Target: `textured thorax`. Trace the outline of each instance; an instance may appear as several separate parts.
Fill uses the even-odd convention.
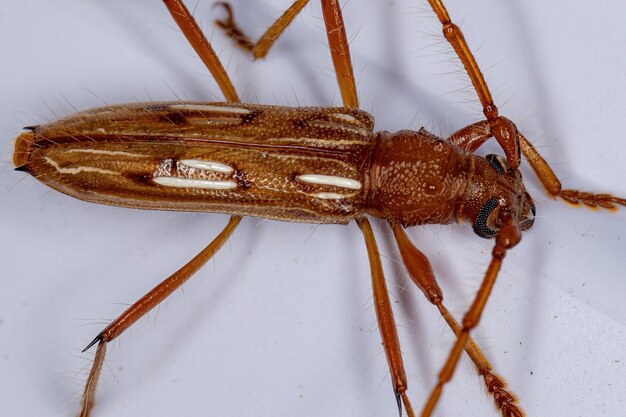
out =
[[[398,222],[406,226],[431,223],[445,224],[456,220],[455,211],[458,203],[465,190],[472,163],[467,154],[458,147],[422,129],[418,132],[410,131],[401,131],[396,133],[380,132],[378,144],[373,154],[370,171],[371,183],[368,199],[368,210],[372,215]]]

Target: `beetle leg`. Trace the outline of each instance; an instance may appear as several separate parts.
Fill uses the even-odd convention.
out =
[[[194,18],[181,0],[163,0],[164,3],[174,20],[202,61],[212,74],[228,102],[239,102],[239,98],[233,85],[224,68],[216,54]]]
[[[424,294],[429,301],[438,308],[440,313],[454,333],[458,336],[462,328],[443,304],[443,296],[431,267],[429,260],[422,252],[418,250],[410,240],[401,225],[397,223],[389,222],[398,245],[403,262],[412,280]],[[503,417],[521,416],[525,415],[517,402],[517,397],[507,390],[507,383],[501,376],[494,372],[491,365],[473,339],[469,337],[464,349],[474,364],[478,373],[483,379],[487,390],[492,396],[496,406],[501,412]]]
[[[487,140],[492,137],[488,120],[482,120],[462,128],[451,135],[447,139],[448,141],[457,145],[466,151],[472,153],[482,145]]]
[[[496,237],[496,243],[492,252],[492,258],[479,289],[471,306],[465,315],[462,324],[462,328],[456,332],[457,338],[444,365],[440,371],[437,383],[433,389],[422,411],[421,417],[430,417],[435,407],[442,392],[444,386],[452,377],[462,351],[470,339],[470,332],[478,323],[495,282],[507,251],[519,243],[521,236],[520,231],[514,220],[509,217],[504,223],[500,231]]]
[[[322,8],[331,55],[344,106],[350,108],[358,108],[359,105],[348,42],[341,10],[337,0],[322,0]]]
[[[443,34],[453,48],[460,59],[472,83],[480,101],[483,107],[483,112],[489,124],[493,136],[504,150],[509,165],[514,168],[518,168],[520,161],[519,144],[514,125],[504,118],[499,116],[498,109],[494,102],[489,89],[482,73],[473,55],[470,50],[461,30],[451,19],[442,1],[443,0],[428,0],[431,7],[437,16],[443,27]]]
[[[548,194],[553,197],[558,197],[570,204],[577,206],[581,204],[591,208],[603,208],[611,210],[615,210],[617,205],[626,206],[626,199],[618,197],[605,193],[594,193],[581,191],[573,189],[562,189],[561,183],[558,178],[545,160],[528,140],[521,133],[517,132],[517,136],[521,151],[527,159]],[[468,152],[473,152],[492,136],[490,124],[486,119],[472,124],[465,127],[452,134],[447,140],[456,144]]]
[[[232,216],[225,227],[216,238],[212,241],[197,255],[186,264],[147,293],[119,316],[102,331],[94,339],[83,351],[87,350],[97,343],[98,347],[94,361],[85,388],[81,403],[80,417],[88,417],[90,410],[93,406],[96,387],[101,368],[105,358],[106,344],[119,336],[128,328],[174,292],[213,256],[232,234],[241,220],[240,216]]]
[[[374,235],[369,222],[366,218],[360,218],[357,222],[363,233],[367,249],[371,269],[374,304],[378,323],[388,364],[390,370],[391,378],[400,413],[401,413],[403,403],[409,417],[414,417],[414,413],[407,395],[407,380],[402,357],[398,335],[381,263],[380,257]]]
[[[447,140],[459,146],[468,152],[472,153],[491,137],[497,138],[507,157],[507,163],[510,163],[509,152],[515,152],[518,160],[521,156],[521,150],[519,133],[515,124],[505,117],[499,116],[495,121],[483,120],[469,125],[461,129],[449,136]],[[516,148],[507,150],[508,143],[514,143]],[[507,139],[504,143],[498,138],[506,137]]]
[[[322,8],[331,55],[344,106],[344,107],[355,108],[359,106],[348,42],[341,10],[337,0],[322,0]],[[250,51],[255,59],[264,58],[275,41],[308,2],[308,0],[296,0],[267,30],[255,44],[243,32],[234,21],[232,7],[228,2],[219,2],[214,5],[224,7],[227,14],[225,19],[215,21],[216,25],[221,28],[239,44],[244,49]]]
[[[229,2],[224,1],[216,2],[213,7],[223,7],[227,15],[225,19],[217,19],[213,22],[220,28],[242,48],[250,52],[254,59],[264,58],[267,54],[274,43],[292,21],[308,3],[309,0],[295,0],[293,4],[273,23],[259,39],[255,44],[239,27],[234,19],[233,9]]]
[[[520,150],[526,156],[547,192],[552,196],[561,198],[565,201],[574,205],[583,204],[592,208],[600,207],[614,210],[616,204],[626,206],[626,199],[613,196],[609,194],[600,194],[584,192],[577,190],[563,190],[559,180],[546,162],[525,137],[518,132],[514,124],[507,119],[498,115],[498,110],[493,101],[490,91],[474,57],[469,48],[459,27],[452,22],[446,9],[441,0],[428,0],[433,10],[442,24],[444,35],[459,57],[475,89],[483,107],[483,112],[487,120],[469,126],[454,134],[451,139],[467,150],[473,150],[492,135],[503,149],[509,165],[514,168],[518,168],[520,161]],[[472,137],[471,129],[484,130],[488,128],[490,136],[483,136],[479,141],[475,141],[476,137]],[[462,145],[468,145],[468,149]]]

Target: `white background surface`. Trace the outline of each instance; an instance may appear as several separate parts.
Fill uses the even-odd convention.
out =
[[[74,416],[91,355],[79,352],[121,310],[197,253],[227,221],[223,215],[146,212],[98,206],[70,199],[11,169],[12,140],[24,127],[105,103],[176,99],[221,100],[221,95],[159,1],[34,1],[6,3],[0,11],[0,146],[2,150],[0,210],[0,415]],[[138,323],[110,346],[93,416],[393,416],[397,413],[375,321],[364,245],[357,227],[301,225],[247,218],[219,256],[154,314]],[[614,214],[571,208],[547,198],[526,165],[527,186],[537,201],[538,220],[508,258],[475,336],[498,371],[507,378],[529,416],[624,416],[626,321],[626,209]],[[449,12],[462,26],[504,114],[516,122],[548,160],[566,185],[626,195],[626,31],[626,6],[621,2],[484,1],[448,1]],[[362,108],[375,114],[378,130],[427,127],[443,136],[481,117],[480,108],[461,67],[439,33],[437,22],[425,1],[349,1],[344,12],[353,51]],[[309,5],[263,62],[253,63],[210,25],[219,12],[202,0],[195,11],[223,58],[243,100],[267,104],[340,105],[316,0]],[[396,312],[414,406],[419,410],[452,341],[451,332],[393,261],[399,258],[384,227],[378,234]],[[452,311],[460,317],[470,303],[487,263],[492,242],[476,238],[466,225],[413,228],[409,234],[432,261]],[[497,416],[465,357],[453,382],[446,389],[436,416]],[[236,2],[239,22],[257,37],[287,5],[287,1]]]

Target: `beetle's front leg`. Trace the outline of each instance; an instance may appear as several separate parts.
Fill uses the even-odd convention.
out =
[[[576,189],[563,189],[560,181],[549,165],[523,134],[519,133],[513,123],[501,117],[513,126],[516,134],[516,142],[533,169],[549,196],[559,198],[572,205],[582,205],[592,208],[616,209],[616,205],[626,206],[626,199],[606,193],[597,193],[581,191]],[[467,126],[454,133],[447,140],[456,144],[468,152],[473,152],[482,145],[485,141],[494,136],[490,122],[483,120]]]

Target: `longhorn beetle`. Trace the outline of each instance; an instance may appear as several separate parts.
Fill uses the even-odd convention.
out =
[[[524,178],[526,178],[526,182],[528,183],[528,179],[529,177],[528,175]],[[538,192],[536,192],[532,194],[535,195],[533,196],[537,197]],[[526,243],[527,239],[526,236],[524,240]],[[461,309],[459,314],[461,314],[463,309]],[[453,15],[454,17],[454,11],[451,11]],[[501,277],[499,282],[503,281]],[[425,384],[425,385],[429,385],[427,381]],[[447,299],[449,299],[452,297],[448,296]],[[418,402],[415,398],[414,401],[414,402]],[[616,221],[614,216],[613,220]],[[508,260],[510,258],[507,258],[507,262]],[[588,213],[585,214],[589,215]],[[561,207],[560,207],[561,209],[563,208]],[[478,268],[477,266],[476,269]],[[435,368],[437,367],[436,365]]]

